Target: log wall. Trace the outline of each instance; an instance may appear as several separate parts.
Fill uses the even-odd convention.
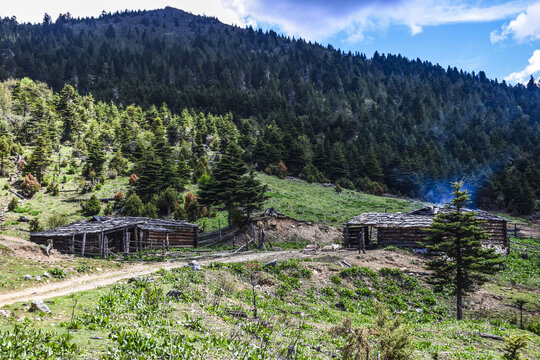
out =
[[[378,246],[395,246],[422,247],[421,243],[431,234],[424,228],[405,227],[399,228],[380,227],[373,231],[371,238],[372,243],[376,237]],[[484,240],[484,244],[504,246],[508,247],[507,224],[505,221],[487,221],[480,225],[484,230],[489,239]],[[358,225],[348,225],[344,231],[345,243],[345,247],[357,247],[356,237],[358,232],[362,231],[363,227]]]
[[[194,227],[178,227],[170,228],[171,232],[157,231],[139,229],[137,226],[132,226],[105,233],[91,234],[78,234],[69,236],[49,237],[44,237],[32,235],[30,240],[36,243],[45,245],[49,238],[53,239],[53,248],[58,251],[64,253],[69,253],[83,256],[87,255],[102,256],[106,256],[111,253],[118,254],[122,253],[126,254],[138,252],[143,250],[154,249],[164,250],[170,247],[197,247],[198,233],[198,228]]]

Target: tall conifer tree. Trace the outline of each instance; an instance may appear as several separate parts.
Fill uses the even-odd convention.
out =
[[[432,245],[427,246],[429,252],[438,256],[428,263],[428,269],[433,270],[433,279],[436,284],[450,287],[454,292],[456,296],[457,319],[461,320],[463,316],[463,297],[474,289],[474,285],[480,285],[489,279],[485,275],[493,274],[500,269],[501,259],[494,249],[483,249],[482,242],[487,237],[480,225],[482,221],[478,220],[476,212],[464,210],[470,198],[466,190],[462,190],[462,182],[452,183],[453,191],[453,198],[447,205],[450,211],[440,213],[436,216],[430,229],[431,235],[428,240]]]

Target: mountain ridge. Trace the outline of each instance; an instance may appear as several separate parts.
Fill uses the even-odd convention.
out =
[[[202,112],[223,115],[231,112],[238,128],[246,118],[254,129],[255,144],[245,144],[249,160],[263,170],[283,161],[293,175],[307,174],[314,180],[326,179],[364,190],[373,189],[372,181],[393,192],[435,201],[447,190],[449,181],[464,177],[476,194],[483,194],[481,202],[490,208],[508,207],[513,197],[510,183],[527,183],[534,195],[526,207],[529,211],[540,194],[539,186],[535,183],[540,133],[540,90],[534,80],[526,86],[511,86],[488,79],[483,72],[470,73],[396,55],[374,53],[370,60],[363,54],[345,53],[322,45],[284,37],[271,30],[267,32],[222,24],[217,19],[189,14],[174,8],[157,10],[104,14],[99,18],[74,19],[66,15],[40,25],[20,25],[7,18],[1,21],[0,31],[4,34],[0,47],[7,55],[0,59],[0,79],[30,77],[48,84],[57,91],[70,83],[82,94],[91,93],[99,100],[126,105],[134,103],[146,108],[166,102],[175,113],[187,108]]]

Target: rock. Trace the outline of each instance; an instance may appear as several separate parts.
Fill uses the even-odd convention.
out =
[[[0,310],[0,316],[5,317],[6,317],[6,318],[10,316],[10,312],[7,310]]]
[[[32,280],[33,278],[31,275],[27,274],[22,277],[26,280]]]
[[[313,243],[309,243],[311,244],[306,245],[306,249],[312,249],[314,250],[319,248],[320,247],[319,244]]]
[[[18,220],[20,222],[30,222],[30,218],[29,220],[28,218],[24,216],[20,216]]]
[[[89,338],[92,338],[90,339],[98,340],[102,340],[105,338],[98,336],[93,336]]]
[[[248,318],[248,316],[244,311],[240,310],[230,310],[229,309],[228,314],[234,317],[241,318]]]
[[[180,298],[185,294],[182,291],[174,289],[171,289],[166,295],[166,296],[175,298],[176,300],[180,300]]]
[[[104,271],[100,268],[96,268],[96,271],[100,272]]]
[[[268,262],[264,264],[264,267],[273,267],[277,266],[278,262],[278,260],[276,259],[273,260]]]
[[[44,300],[35,300],[31,302],[30,312],[31,311],[40,311],[50,315],[51,311],[48,307],[43,301]]]
[[[191,267],[193,271],[198,271],[202,270],[202,268],[196,260],[192,260],[187,264],[183,267]]]
[[[35,280],[40,281],[41,281],[41,276],[37,275],[35,276]]]
[[[45,273],[44,271],[43,276],[47,278],[52,278],[52,275],[50,273],[46,272]]]

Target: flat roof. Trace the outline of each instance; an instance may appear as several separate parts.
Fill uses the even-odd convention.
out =
[[[361,214],[348,221],[346,225],[356,225],[392,228],[427,228],[431,227],[435,215],[441,212],[449,212],[453,209],[438,207],[427,207],[407,213],[367,213]],[[477,213],[477,219],[485,221],[508,221],[501,217],[479,210],[464,209],[464,211]]]

